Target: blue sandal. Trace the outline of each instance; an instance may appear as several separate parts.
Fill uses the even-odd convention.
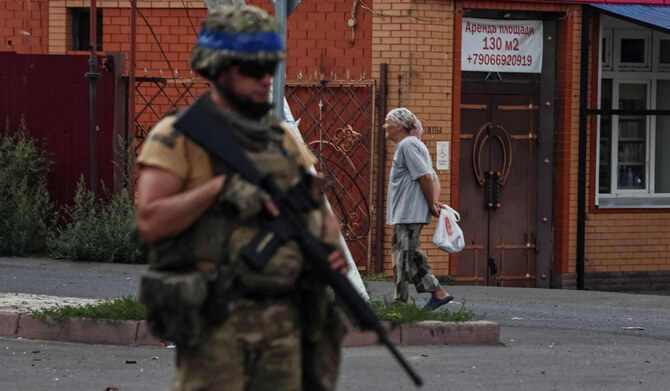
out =
[[[454,300],[454,296],[448,296],[443,299],[439,299],[435,297],[431,297],[428,301],[424,307],[425,308],[432,310],[434,310],[445,304],[446,304]]]

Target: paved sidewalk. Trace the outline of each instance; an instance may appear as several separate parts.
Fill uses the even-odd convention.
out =
[[[9,280],[12,284],[0,284],[0,286],[12,286],[21,293],[0,293],[0,337],[37,339],[67,342],[140,346],[162,346],[166,344],[150,336],[145,321],[127,321],[115,322],[87,319],[73,319],[64,325],[48,324],[35,319],[30,315],[30,311],[60,305],[82,305],[95,303],[110,296],[91,295],[92,290],[110,292],[99,286],[104,281],[119,291],[113,297],[136,295],[140,275],[146,267],[139,265],[119,265],[73,262],[42,259],[0,258],[0,268],[5,269],[0,278]],[[486,321],[468,322],[419,322],[392,328],[390,324],[385,325],[392,343],[399,345],[481,345],[498,346],[500,331],[497,323]],[[377,343],[375,333],[351,330],[343,342],[345,347],[371,346]],[[37,294],[54,291],[82,297],[70,297],[57,295]],[[460,304],[450,304],[444,307],[455,311],[460,309]],[[374,283],[385,288],[392,287],[392,283]]]

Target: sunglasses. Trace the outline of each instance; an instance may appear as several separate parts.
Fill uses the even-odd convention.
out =
[[[266,74],[274,75],[278,64],[277,62],[241,62],[236,64],[241,75],[259,80],[263,78]]]

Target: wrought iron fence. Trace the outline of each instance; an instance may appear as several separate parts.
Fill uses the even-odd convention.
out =
[[[305,141],[319,158],[317,170],[326,174],[327,180],[326,194],[336,214],[341,222],[341,229],[355,262],[361,271],[367,271],[369,267],[371,217],[370,208],[371,197],[372,151],[372,131],[374,115],[374,94],[375,86],[373,81],[287,81],[285,95],[294,116],[299,122],[299,128]]]
[[[136,154],[140,150],[143,142],[152,127],[167,114],[187,106],[194,101],[196,97],[207,89],[207,80],[196,78],[176,78],[154,77],[136,77],[135,92],[136,96],[135,119],[135,146]]]
[[[300,120],[299,128],[304,139],[319,159],[317,170],[326,174],[327,182],[326,194],[336,214],[341,221],[341,229],[357,266],[364,272],[369,268],[369,257],[371,218],[370,213],[371,182],[372,134],[375,88],[374,81],[287,81],[285,95],[295,118]],[[161,77],[137,77],[135,86],[136,100],[134,146],[137,155],[151,127],[168,113],[185,107],[207,89],[207,81],[202,79],[167,78]]]

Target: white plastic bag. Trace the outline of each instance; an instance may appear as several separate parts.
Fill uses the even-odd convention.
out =
[[[463,232],[457,223],[460,219],[460,214],[447,205],[443,205],[443,209],[441,210],[437,225],[433,239],[434,244],[441,250],[451,253],[455,253],[461,251],[465,245]]]

